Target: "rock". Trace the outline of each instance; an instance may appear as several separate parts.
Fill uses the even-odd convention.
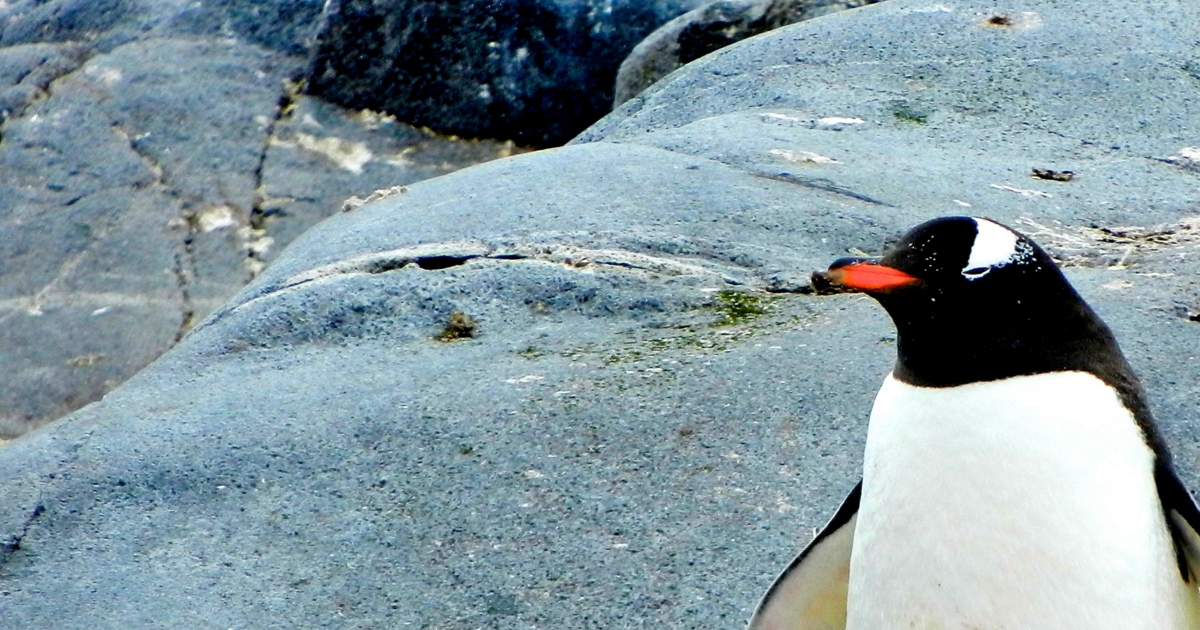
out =
[[[431,127],[444,135],[507,139],[535,147],[561,144],[609,111],[616,68],[637,42],[667,20],[702,4],[705,0],[518,0],[459,2],[424,0],[208,0],[200,3],[171,0],[18,0],[0,5],[0,47],[38,43],[76,43],[103,52],[146,38],[179,38],[232,39],[301,58],[308,68],[310,93],[351,109],[385,111],[398,116],[402,122]]]
[[[664,22],[699,4],[701,0],[583,0],[518,0],[455,2],[424,0],[338,0],[330,4],[309,80],[309,93],[350,108],[386,111],[404,121],[460,136],[510,139],[520,144],[544,147],[562,144],[609,111],[616,67],[638,41]]]
[[[219,0],[186,3],[175,0],[18,0],[0,4],[0,159],[8,179],[0,183],[0,226],[22,238],[0,245],[0,338],[9,343],[0,355],[13,369],[0,372],[0,435],[14,436],[93,401],[152,360],[262,268],[289,239],[339,208],[345,198],[408,183],[518,151],[511,142],[473,141],[438,134],[368,110],[350,111],[302,94],[302,69],[310,65],[317,31],[325,22],[325,1]],[[652,9],[619,11],[616,19],[598,4],[591,13],[592,40],[608,45],[626,36],[617,18],[679,13],[678,0],[660,0]],[[84,253],[101,241],[117,243],[103,257]],[[118,302],[137,311],[118,316]]]
[[[170,0],[160,0],[167,6],[181,6],[182,10],[165,22],[162,30],[174,34],[220,38],[233,37],[273,50],[291,55],[308,57],[312,52],[321,22],[325,0],[207,0],[203,2],[177,3]],[[168,11],[156,9],[156,15],[171,15]]]
[[[0,169],[10,176],[0,183],[0,224],[8,236],[0,246],[0,288],[5,300],[0,316],[0,362],[10,367],[0,378],[1,434],[11,436],[92,401],[169,348],[197,318],[215,308],[247,280],[245,243],[238,243],[238,226],[246,223],[257,184],[255,176],[268,135],[266,120],[274,119],[280,82],[290,69],[282,60],[245,46],[158,40],[121,46],[57,80],[47,97],[4,124]]]
[[[660,27],[635,46],[619,67],[615,83],[614,107],[619,106],[679,67],[714,51],[747,38],[790,24],[835,12],[872,4],[881,0],[718,0],[679,16]]]
[[[310,51],[324,4],[324,0],[210,0],[186,3],[175,0],[18,0],[0,5],[0,46],[46,42],[85,42],[102,52],[144,38],[196,36],[226,39],[233,38],[292,55],[305,55]]]
[[[91,54],[87,47],[77,44],[43,44],[19,45],[0,49],[0,125],[8,119],[19,115],[38,98],[44,97],[51,82],[60,77],[79,68]]]
[[[265,152],[256,213],[250,222],[272,241],[266,252],[249,252],[254,260],[250,263],[255,274],[274,257],[279,247],[288,243],[310,227],[341,208],[344,201],[353,196],[368,197],[373,191],[411,183],[446,174],[470,165],[523,152],[511,142],[468,140],[443,136],[399,122],[392,116],[366,110],[350,111],[316,98],[297,94],[276,123]]]
[[[236,41],[165,39],[135,41],[103,54],[79,44],[24,44],[0,49],[0,105],[4,110],[0,159],[0,283],[0,399],[0,436],[13,437],[94,401],[172,346],[188,329],[239,290],[288,241],[338,208],[348,196],[430,177],[514,151],[510,144],[460,141],[436,136],[370,112],[352,112],[296,94],[286,81],[300,66],[295,58]]]
[[[321,223],[300,236],[250,284],[148,368],[93,405],[0,450],[0,602],[13,627],[153,627],[166,618],[188,627],[737,627],[779,570],[824,521],[856,479],[870,402],[894,356],[894,331],[870,299],[805,294],[807,273],[850,251],[878,252],[888,238],[932,215],[983,214],[1024,229],[1066,263],[1069,277],[1114,329],[1143,382],[1187,483],[1195,490],[1200,440],[1200,325],[1187,317],[1198,292],[1196,170],[1170,160],[1200,136],[1200,82],[1189,74],[1200,5],[1031,0],[1001,28],[984,0],[897,0],[791,26],[702,58],[633,100],[567,147],[499,160],[418,183]],[[457,310],[475,322],[470,340],[438,341]],[[1032,168],[1074,172],[1070,182],[1035,179]]]

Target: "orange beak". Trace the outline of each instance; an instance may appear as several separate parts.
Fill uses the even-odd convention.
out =
[[[861,259],[842,259],[833,263],[828,271],[813,273],[812,284],[817,293],[830,293],[856,291],[871,293],[883,293],[919,282],[918,278],[896,269]]]

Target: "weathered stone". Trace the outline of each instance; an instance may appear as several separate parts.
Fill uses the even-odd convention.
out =
[[[10,367],[0,374],[0,434],[12,436],[98,398],[168,348],[197,320],[222,302],[248,279],[245,242],[239,242],[238,227],[247,225],[256,187],[256,176],[287,65],[259,50],[231,44],[157,40],[122,46],[58,80],[47,97],[5,123],[0,154],[0,225],[7,236],[0,244],[0,363]]]
[[[0,5],[0,46],[46,42],[86,42],[96,49],[106,52],[118,46],[149,37],[199,36],[226,39],[234,38],[288,54],[303,55],[309,52],[315,38],[324,0],[206,0],[202,2],[180,2],[176,0],[18,0]]]
[[[0,125],[9,118],[20,114],[37,99],[45,96],[47,89],[52,81],[80,67],[90,55],[90,51],[85,45],[69,44],[38,44],[14,46],[0,49]]]
[[[326,0],[205,0],[201,2],[179,3],[163,0],[171,5],[182,8],[174,16],[167,10],[159,8],[154,10],[154,14],[171,16],[169,20],[165,20],[161,32],[220,38],[234,37],[270,49],[293,55],[306,57],[313,51]]]
[[[636,43],[662,23],[699,4],[699,0],[582,0],[519,0],[448,2],[441,0],[337,0],[329,4],[328,15],[309,80],[310,93],[350,108],[386,111],[407,122],[456,135],[507,139],[539,147],[561,144],[609,111],[616,68]]]
[[[369,112],[352,112],[298,95],[293,78],[302,64],[298,59],[234,40],[158,38],[123,44],[107,52],[75,43],[20,44],[0,49],[0,266],[0,408],[0,436],[15,436],[96,400],[170,347],[194,324],[240,289],[292,238],[339,208],[346,197],[438,175],[515,151],[511,143],[474,142],[436,136]]]

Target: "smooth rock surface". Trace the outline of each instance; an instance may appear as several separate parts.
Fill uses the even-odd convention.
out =
[[[0,450],[0,627],[182,626],[199,628],[374,627],[503,628],[740,627],[775,574],[810,538],[857,479],[870,402],[893,357],[893,332],[881,309],[862,296],[804,294],[807,272],[851,251],[878,252],[886,240],[929,216],[982,214],[1024,229],[1063,261],[1073,282],[1114,329],[1138,372],[1188,485],[1200,488],[1200,324],[1191,320],[1200,287],[1200,228],[1195,202],[1199,175],[1188,164],[1200,132],[1200,81],[1192,71],[1200,6],[1182,1],[1155,4],[1025,0],[1001,29],[983,0],[894,0],[798,24],[724,49],[673,75],[564,148],[496,161],[430,180],[323,222],[298,238],[251,284],[155,363],[96,404]],[[476,321],[475,338],[448,343],[436,340],[456,310]],[[1034,179],[1033,167],[1076,172],[1069,182]]]
[[[520,144],[541,147],[561,145],[609,111],[617,66],[640,40],[664,22],[701,4],[703,0],[482,0],[451,2],[440,0],[337,0],[330,2],[308,82],[309,93],[350,108],[388,111],[404,121],[450,134],[513,140]]]
[[[619,106],[678,68],[705,55],[747,38],[808,19],[874,3],[880,0],[718,0],[686,13],[661,26],[636,45],[619,67],[614,90],[614,107]]]

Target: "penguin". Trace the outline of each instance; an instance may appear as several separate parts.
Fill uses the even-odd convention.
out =
[[[942,217],[914,227],[881,259],[845,258],[812,275],[816,290],[861,292],[877,300],[897,327],[897,359],[873,403],[865,449],[863,476],[826,525],[767,590],[749,624],[751,630],[1200,630],[1200,509],[1173,469],[1171,457],[1150,413],[1143,390],[1110,331],[1038,245],[1015,230],[983,217]]]

